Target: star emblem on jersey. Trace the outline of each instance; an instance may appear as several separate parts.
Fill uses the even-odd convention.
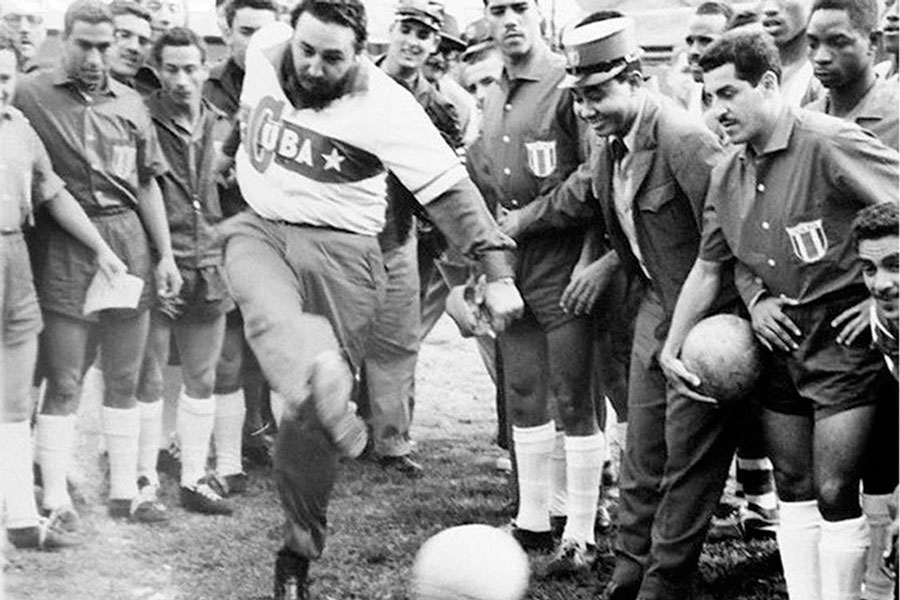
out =
[[[345,159],[336,148],[332,148],[330,153],[321,155],[325,161],[324,170],[328,170],[333,169],[339,172],[341,171],[341,164]]]

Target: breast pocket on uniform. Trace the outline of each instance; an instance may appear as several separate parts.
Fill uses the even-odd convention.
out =
[[[551,175],[556,171],[557,161],[557,147],[556,140],[538,140],[530,142],[525,142],[526,155],[529,169],[533,175],[539,178],[545,178]]]
[[[111,174],[120,179],[131,179],[136,170],[136,160],[137,156],[136,149],[133,145],[119,144],[113,144],[111,150],[109,164],[108,166]]]

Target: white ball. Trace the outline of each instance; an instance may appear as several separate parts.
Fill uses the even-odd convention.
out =
[[[494,527],[477,524],[470,524],[447,529],[433,536],[425,542],[418,552],[413,569],[413,600],[522,600],[527,590],[530,570],[527,555],[511,536]]]

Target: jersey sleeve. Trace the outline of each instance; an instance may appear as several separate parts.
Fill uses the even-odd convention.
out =
[[[32,154],[34,158],[32,170],[32,203],[34,208],[58,195],[65,187],[64,182],[53,170],[51,161],[44,145],[36,133],[29,128],[31,140]]]
[[[141,184],[145,184],[151,179],[159,176],[169,171],[169,167],[158,140],[155,126],[153,124],[146,108],[141,106],[135,115],[135,119],[137,127],[136,142],[137,167],[138,179]]]
[[[385,119],[381,124],[383,135],[379,145],[378,156],[386,166],[416,198],[418,202],[425,206],[467,177],[466,169],[435,127],[422,108],[409,93],[395,94],[386,111]]]
[[[708,199],[703,210],[701,237],[699,256],[702,260],[721,263],[731,260],[734,256],[719,222],[715,208],[715,203],[712,199]]]

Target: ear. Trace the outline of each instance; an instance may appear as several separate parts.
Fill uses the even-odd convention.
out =
[[[877,52],[880,44],[881,38],[881,31],[876,30],[869,33],[869,52],[873,54]]]
[[[777,75],[772,71],[768,69],[762,76],[758,85],[763,90],[768,93],[780,94],[780,88]]]
[[[633,70],[628,73],[627,77],[627,81],[632,88],[637,89],[644,87],[644,76],[639,70]]]

